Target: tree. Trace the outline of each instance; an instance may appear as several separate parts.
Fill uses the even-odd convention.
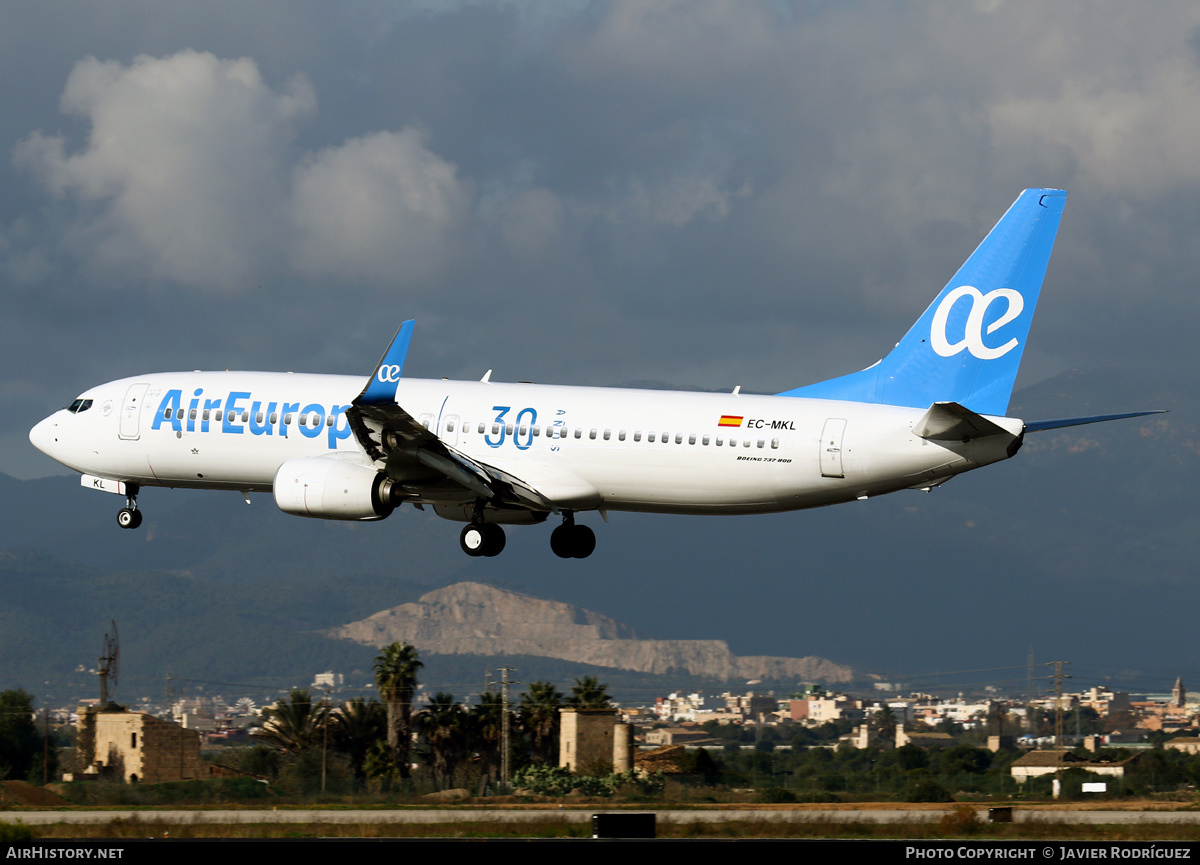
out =
[[[28,780],[38,783],[42,780],[41,768],[44,745],[43,739],[38,733],[33,718],[33,696],[22,690],[9,690],[0,693],[0,779],[15,780]],[[55,749],[51,748],[51,760],[55,758]]]
[[[451,694],[439,691],[432,699],[428,707],[417,715],[417,729],[429,749],[430,762],[436,782],[442,790],[453,786],[456,769],[466,750],[468,738],[467,714]]]
[[[387,718],[385,708],[375,700],[368,702],[359,697],[343,703],[333,715],[331,727],[331,737],[336,748],[347,756],[356,780],[360,782],[366,779],[364,765],[368,752],[376,742],[385,739],[387,732]]]
[[[384,648],[381,655],[376,658],[373,666],[378,691],[387,706],[387,741],[393,760],[403,779],[409,779],[410,755],[412,735],[412,701],[417,685],[417,671],[423,666],[415,647],[406,643],[396,642]]]
[[[575,680],[571,695],[566,701],[568,706],[582,709],[611,708],[611,703],[607,691],[607,685],[599,683],[595,676],[584,676]]]
[[[292,754],[297,754],[315,745],[320,745],[327,708],[324,703],[316,704],[310,692],[305,689],[293,689],[286,700],[280,700],[263,711],[266,722],[261,731],[255,734],[255,738],[274,748]]]
[[[560,710],[563,705],[563,695],[549,682],[539,681],[531,684],[528,691],[523,695],[518,711],[518,716],[522,727],[530,737],[533,761],[538,764],[555,765],[558,760],[558,742],[560,723]]]

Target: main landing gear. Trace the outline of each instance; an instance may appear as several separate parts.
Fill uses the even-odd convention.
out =
[[[577,525],[574,521],[574,516],[572,512],[565,512],[562,525],[554,529],[551,536],[551,549],[559,558],[586,558],[594,551],[596,544],[595,533],[587,525]]]
[[[473,557],[493,557],[497,555],[504,549],[506,542],[506,536],[500,525],[474,522],[465,527],[460,534],[460,544],[464,552]]]
[[[462,529],[460,536],[460,546],[467,555],[474,557],[494,557],[504,550],[506,542],[505,532],[498,524],[484,523],[482,507],[477,507],[470,523]],[[596,547],[596,535],[588,526],[575,524],[573,512],[563,512],[563,524],[553,530],[550,541],[552,550],[559,558],[588,558]]]
[[[142,513],[137,509],[136,498],[137,497],[136,486],[127,495],[127,505],[118,512],[117,517],[118,524],[121,528],[128,529],[137,529],[142,523]]]

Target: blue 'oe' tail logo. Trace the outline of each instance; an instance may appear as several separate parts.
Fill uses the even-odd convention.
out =
[[[891,353],[867,370],[784,392],[780,395],[864,402],[922,408],[940,401],[955,401],[980,414],[1003,415],[1007,407],[1068,193],[1062,190],[1034,189],[1024,191]]]

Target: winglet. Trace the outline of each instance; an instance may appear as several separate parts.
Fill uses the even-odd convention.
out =
[[[354,401],[355,406],[394,403],[397,384],[401,376],[405,360],[415,325],[415,320],[407,320],[400,327],[361,393]]]

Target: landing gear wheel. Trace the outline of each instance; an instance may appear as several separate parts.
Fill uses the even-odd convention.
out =
[[[142,524],[142,515],[140,511],[127,507],[122,509],[118,512],[117,521],[120,527],[127,529],[136,529]]]
[[[589,557],[595,549],[596,545],[596,538],[594,532],[587,525],[576,525],[574,528],[574,540],[575,544],[574,557],[581,559]]]
[[[463,529],[460,535],[460,544],[464,552],[473,557],[493,557],[499,554],[504,548],[506,544],[506,537],[502,528],[494,524],[483,524],[471,523]]]
[[[494,557],[504,550],[506,543],[506,536],[503,530],[499,525],[491,524],[486,524],[482,527],[485,537],[482,555],[488,557]]]
[[[467,555],[474,557],[483,556],[486,544],[486,526],[472,523],[464,527],[460,535],[460,546]]]
[[[550,541],[551,548],[555,555],[561,558],[572,558],[570,543],[571,528],[565,525],[561,525],[553,530]]]
[[[559,558],[586,558],[595,550],[596,540],[594,533],[589,527],[572,523],[559,526],[551,534],[551,549]]]

